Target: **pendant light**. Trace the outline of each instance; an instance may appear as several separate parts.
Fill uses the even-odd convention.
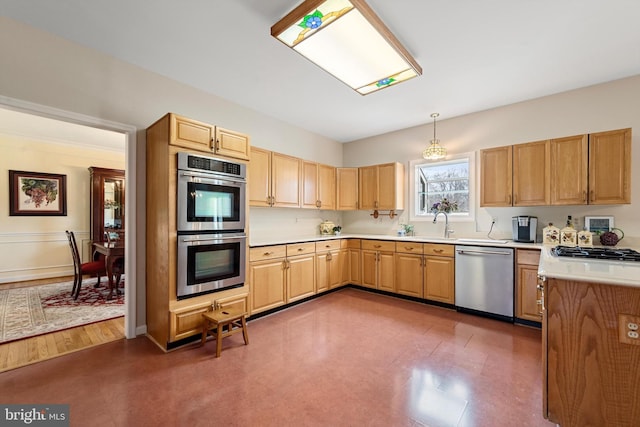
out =
[[[436,137],[436,119],[439,115],[439,113],[432,113],[431,116],[433,119],[433,130],[434,134],[429,146],[423,152],[423,158],[429,160],[437,160],[445,158],[446,154],[446,150],[444,147],[440,146],[439,141]]]

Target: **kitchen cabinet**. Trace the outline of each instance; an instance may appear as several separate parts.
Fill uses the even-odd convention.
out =
[[[245,160],[249,160],[249,136],[245,134],[215,126],[170,113],[170,144],[188,149],[200,151]]]
[[[428,243],[424,245],[424,298],[430,300],[451,304],[455,304],[455,272],[454,245],[442,244],[434,244]]]
[[[512,149],[513,161],[512,159],[513,171],[512,183],[513,187],[512,195],[513,206],[544,206],[550,204],[550,178],[549,171],[550,167],[549,140],[514,145]]]
[[[361,248],[360,250],[361,243],[360,239],[348,239],[347,244],[347,251],[348,263],[344,263],[348,266],[348,273],[344,279],[345,284],[361,284],[361,264],[360,260],[361,256]]]
[[[516,285],[515,294],[516,302],[515,306],[516,312],[515,318],[538,322],[542,320],[541,300],[542,298],[541,291],[538,286],[538,281],[537,274],[540,255],[540,250],[516,249]]]
[[[587,194],[588,176],[588,135],[584,134],[562,138],[555,138],[550,141],[550,161],[551,205],[574,205],[587,204],[588,200]]]
[[[337,287],[343,285],[343,264],[345,260],[344,254],[342,253],[340,240],[327,240],[329,241],[316,242],[316,289],[317,293],[323,292]]]
[[[404,209],[404,166],[399,163],[388,163],[359,168],[359,183],[358,194],[359,200],[358,204],[360,210],[395,210]]]
[[[301,207],[319,209],[334,210],[336,206],[336,168],[331,166],[316,163],[308,161],[302,161],[301,185],[302,191],[302,200]]]
[[[300,193],[301,159],[258,148],[252,147],[250,156],[248,182],[249,206],[278,207],[300,207]]]
[[[395,282],[396,284],[396,293],[419,298],[423,298],[424,294],[424,267],[423,244],[410,242],[396,242],[395,264],[396,276]]]
[[[286,245],[277,245],[254,248],[250,248],[249,278],[251,289],[251,313],[254,314],[274,308],[286,303],[286,277],[287,272],[286,253]]]
[[[363,286],[391,292],[395,292],[395,242],[391,241],[365,240],[361,240],[361,264],[362,262],[361,285]]]
[[[631,129],[622,129],[607,132],[593,133],[589,135],[589,204],[631,204]]]
[[[311,243],[289,244],[287,248],[286,270],[287,303],[296,301],[314,295],[316,291],[316,282],[315,284],[316,272],[315,245],[312,241]]]
[[[358,210],[358,168],[336,168],[336,210]]]
[[[640,288],[549,278],[544,283],[543,339],[543,415],[550,421],[565,427],[598,426],[637,426],[640,419],[640,370],[636,368],[640,362],[640,340],[626,338],[627,324],[634,321],[638,323],[640,315]]]
[[[480,207],[499,207],[512,205],[512,146],[505,146],[488,149],[484,149],[480,151],[480,192],[481,194]]]

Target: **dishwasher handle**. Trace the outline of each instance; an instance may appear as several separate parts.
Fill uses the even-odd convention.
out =
[[[460,254],[468,254],[489,255],[502,255],[509,256],[512,254],[508,252],[490,251],[485,251],[469,250],[457,249],[457,253]]]

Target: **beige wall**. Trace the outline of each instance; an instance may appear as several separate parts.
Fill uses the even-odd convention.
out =
[[[568,214],[582,219],[587,215],[610,215],[615,217],[615,225],[623,230],[630,237],[640,238],[640,223],[637,219],[640,207],[640,148],[640,76],[621,80],[441,121],[437,122],[437,136],[450,154],[473,152],[477,159],[478,149],[528,142],[550,138],[624,128],[633,128],[632,159],[632,204],[615,206],[585,206],[518,208],[498,208],[480,209],[476,196],[477,221],[472,223],[457,223],[453,226],[457,236],[486,235],[492,217],[498,217],[496,237],[510,237],[511,216],[524,214],[537,216],[542,224],[550,222],[563,225]],[[343,156],[345,166],[357,166],[394,161],[403,162],[408,166],[408,161],[417,160],[433,135],[432,123],[345,144]],[[407,222],[407,211],[398,219],[381,218],[374,220],[365,212],[345,214],[343,220],[346,231],[390,233],[395,233],[399,222]],[[442,224],[434,225],[429,222],[415,222],[417,233],[423,235],[441,235]],[[475,169],[479,176],[479,164]]]
[[[67,216],[9,216],[9,207],[7,203],[2,203],[3,208],[0,212],[0,251],[3,255],[0,259],[0,283],[69,275],[73,275],[73,265],[70,251],[64,230],[74,230],[79,247],[83,249],[84,260],[87,260],[88,252],[90,219],[89,217],[90,175],[87,167],[94,166],[117,169],[124,169],[124,152],[119,153],[33,140],[14,136],[0,134],[0,200],[9,201],[8,170],[15,170],[50,173],[66,175],[67,185]]]

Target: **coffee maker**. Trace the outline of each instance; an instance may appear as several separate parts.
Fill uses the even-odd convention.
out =
[[[537,225],[537,217],[527,216],[516,216],[512,217],[512,221],[513,241],[515,242],[530,243],[534,243],[536,239]]]

